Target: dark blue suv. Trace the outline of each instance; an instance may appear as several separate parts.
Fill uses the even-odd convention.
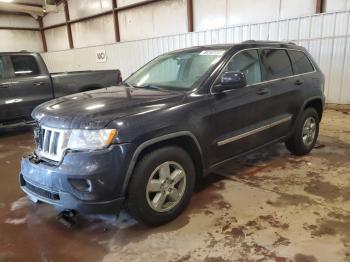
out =
[[[196,182],[223,163],[276,142],[285,141],[287,148],[295,155],[305,155],[311,151],[317,139],[324,106],[324,76],[315,62],[305,49],[292,43],[247,41],[239,44],[194,47],[171,52],[157,57],[129,77],[122,85],[68,96],[56,99],[38,106],[31,114],[38,124],[35,131],[36,151],[22,159],[20,179],[21,187],[32,200],[46,202],[59,209],[76,210],[83,213],[117,213],[123,206],[140,222],[153,226],[163,224],[177,217],[188,204]]]

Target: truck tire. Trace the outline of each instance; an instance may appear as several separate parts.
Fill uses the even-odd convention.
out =
[[[301,156],[309,154],[313,148],[317,140],[319,131],[319,117],[317,111],[313,108],[307,108],[302,114],[296,123],[296,128],[293,135],[285,142],[287,148],[293,155]]]
[[[195,170],[193,162],[191,158],[187,152],[181,148],[174,146],[167,146],[150,152],[145,155],[137,163],[129,185],[126,203],[127,210],[133,217],[141,223],[150,226],[158,226],[166,223],[174,219],[185,209],[189,202],[194,189],[195,181]]]

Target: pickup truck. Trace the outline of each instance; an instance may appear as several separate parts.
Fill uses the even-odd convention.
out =
[[[119,70],[84,71],[74,72],[66,72],[50,74],[42,58],[39,53],[19,52],[12,52],[10,53],[0,53],[0,126],[22,122],[31,121],[31,111],[38,105],[52,99],[67,95],[101,88],[115,85],[121,82],[121,75]]]

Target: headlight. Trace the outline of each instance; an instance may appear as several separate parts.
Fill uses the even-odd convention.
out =
[[[75,150],[92,150],[101,149],[111,145],[117,135],[117,130],[113,129],[102,129],[100,130],[72,130],[68,141],[67,148]]]

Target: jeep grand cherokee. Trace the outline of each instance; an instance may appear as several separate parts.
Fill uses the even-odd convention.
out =
[[[317,139],[324,103],[324,77],[319,67],[305,49],[292,43],[247,41],[239,44],[194,47],[163,54],[145,65],[119,86],[67,96],[47,102],[37,107],[32,114],[38,125],[35,131],[36,149],[32,154],[22,159],[20,179],[21,187],[33,200],[49,203],[59,209],[76,210],[83,213],[117,213],[123,206],[140,222],[154,226],[163,224],[177,217],[185,208],[189,201],[196,182],[223,163],[271,144],[284,141],[288,149],[295,155],[305,155],[311,151]]]

